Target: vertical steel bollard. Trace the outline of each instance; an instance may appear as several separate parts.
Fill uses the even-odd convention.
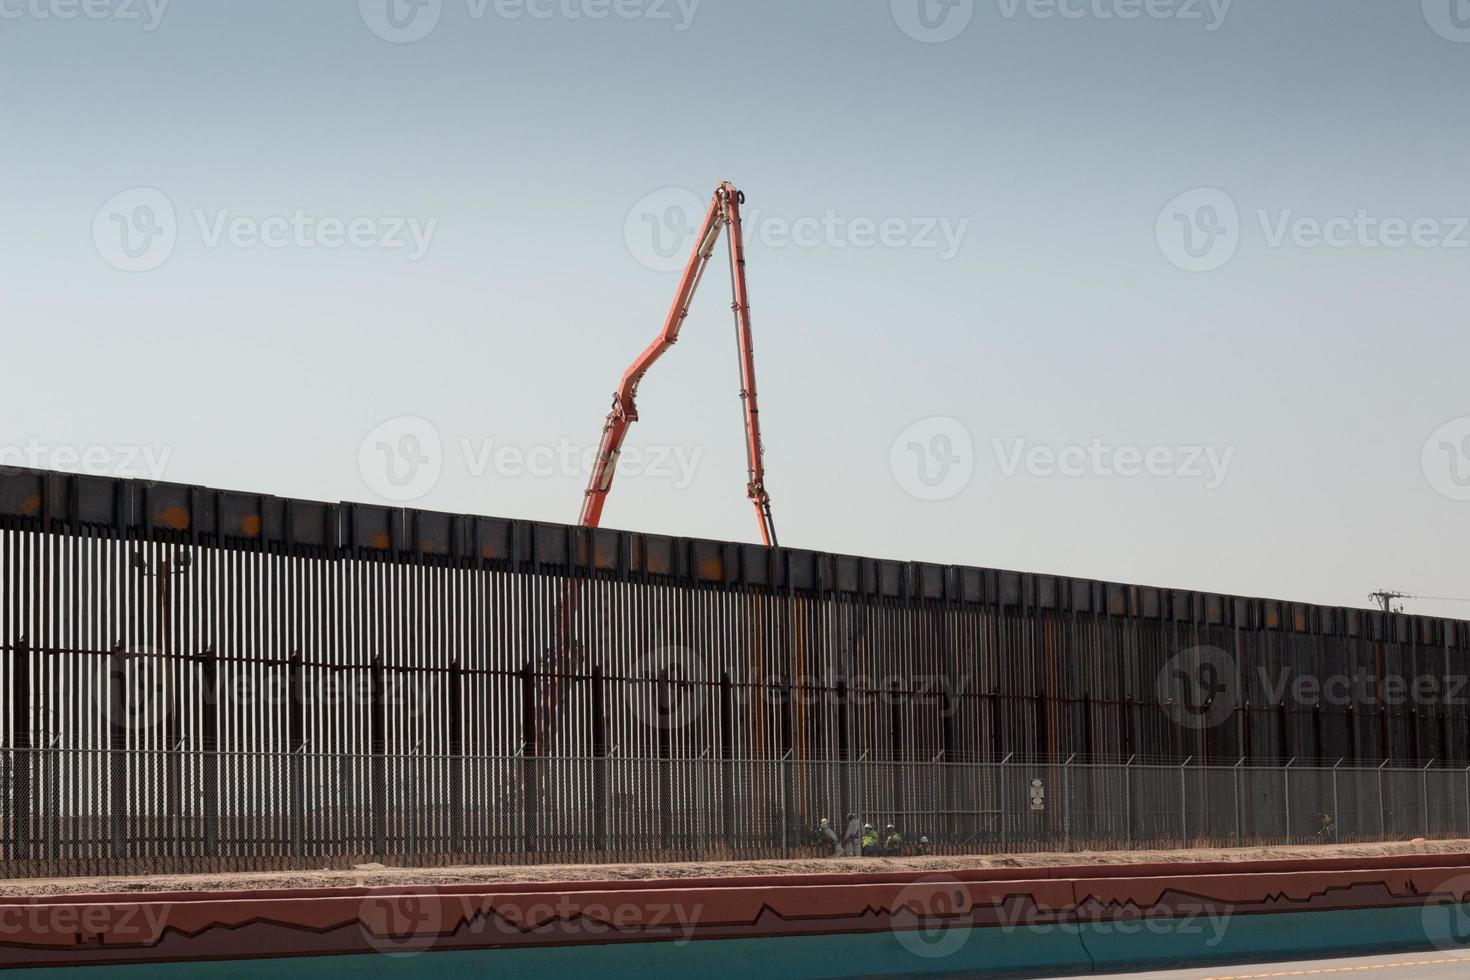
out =
[[[450,821],[448,846],[451,852],[463,854],[466,850],[465,842],[466,808],[464,788],[463,753],[463,670],[459,657],[451,659],[448,675],[446,720],[448,727],[447,731],[449,810]]]
[[[518,780],[519,794],[517,810],[518,834],[517,843],[519,860],[524,862],[528,850],[536,849],[536,837],[539,827],[537,816],[538,790],[536,759],[538,753],[537,738],[537,716],[535,682],[531,661],[527,659],[519,673],[521,692],[522,747],[518,757]]]
[[[387,748],[387,701],[385,668],[380,654],[374,654],[370,668],[371,688],[370,744],[371,749],[372,817],[373,838],[375,853],[381,857],[387,855],[387,829],[388,783],[386,754]]]
[[[128,854],[128,819],[127,792],[128,788],[127,719],[128,706],[126,660],[122,644],[118,643],[114,646],[109,663],[109,811],[113,858],[121,859]]]
[[[890,746],[889,755],[891,766],[890,776],[892,805],[896,811],[903,805],[902,767],[905,754],[903,750],[901,697],[899,682],[895,680],[891,682],[889,691],[890,703]],[[893,819],[897,820],[899,816],[895,813]]]
[[[288,763],[291,852],[297,859],[304,855],[305,827],[305,779],[303,754],[305,745],[305,697],[302,659],[299,650],[292,652],[288,662]]]
[[[12,860],[25,860],[30,858],[32,794],[31,776],[33,769],[30,724],[31,713],[30,696],[30,652],[26,637],[22,637],[12,650],[12,669],[11,744],[14,761],[12,765],[12,832],[10,846]]]
[[[783,761],[781,771],[781,789],[783,804],[781,831],[784,851],[789,855],[791,846],[792,827],[789,813],[785,807],[793,794],[791,761],[794,756],[794,728],[792,714],[792,694],[790,677],[783,677],[779,692],[779,731]]]
[[[952,716],[954,711],[948,689],[948,676],[940,693],[940,751],[937,758],[943,762],[939,771],[938,794],[940,810],[945,814],[941,829],[945,840],[954,840],[957,830],[954,811],[954,767],[951,762],[953,750]]]
[[[593,667],[592,674],[591,707],[593,784],[593,811],[595,823],[596,850],[605,862],[609,856],[608,840],[607,759],[605,678],[603,666],[599,663]]]
[[[836,682],[836,696],[838,777],[840,800],[839,814],[833,816],[845,822],[847,813],[854,812],[851,787],[851,777],[847,685],[845,679],[839,678]]]
[[[211,644],[199,656],[201,667],[201,746],[202,750],[201,793],[204,851],[206,857],[216,857],[219,853],[219,818],[218,809],[219,793],[218,658],[214,648]]]
[[[734,802],[735,788],[733,759],[734,755],[734,723],[733,690],[729,672],[722,671],[720,681],[720,733],[721,749],[719,766],[721,779],[721,836],[728,853],[733,854],[735,845],[734,836]]]
[[[671,757],[672,713],[669,670],[665,667],[660,669],[657,676],[657,743],[659,834],[659,846],[665,852],[664,859],[668,857],[667,853],[672,847],[673,821],[673,790]]]

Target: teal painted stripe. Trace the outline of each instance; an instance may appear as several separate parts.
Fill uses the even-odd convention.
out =
[[[362,955],[12,971],[0,971],[0,980],[45,980],[80,971],[99,980],[263,980],[270,978],[392,978],[396,980],[438,980],[459,976],[493,976],[498,980],[589,976],[599,980],[646,980],[658,976],[752,975],[762,980],[815,980],[819,978],[1032,972],[1062,974],[1104,969],[1164,967],[1182,964],[1438,948],[1470,945],[1470,906],[1417,908],[1292,913],[1035,928],[954,929],[932,933],[877,933],[589,946],[430,952],[412,956]]]
[[[1202,916],[1196,919],[1147,924],[1096,923],[1086,926],[1080,937],[1097,968],[1114,970],[1137,965],[1150,967],[1230,961],[1299,959],[1336,954],[1348,955],[1463,946],[1470,937],[1457,942],[1451,934],[1451,914],[1470,922],[1470,905],[1456,909],[1446,906],[1243,915],[1220,920]]]

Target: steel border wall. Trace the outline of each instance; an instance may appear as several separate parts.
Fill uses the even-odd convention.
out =
[[[9,469],[0,473],[0,740],[10,750],[476,756],[902,763],[1040,758],[1054,761],[1276,765],[1326,764],[1460,767],[1470,763],[1470,727],[1464,695],[1470,623],[991,569],[886,561],[806,551],[357,504],[329,504],[189,486]],[[66,783],[62,810],[128,797],[132,809],[179,810],[185,789],[174,771]],[[519,770],[506,773],[507,788],[536,803],[536,832],[617,791],[591,774],[545,782]],[[1216,705],[1171,703],[1168,674],[1223,654],[1234,689]],[[29,822],[59,785],[27,766],[7,793],[12,819]],[[731,772],[720,795],[765,800],[790,794],[789,777]],[[223,772],[199,788],[216,811],[249,800],[259,789],[240,773]],[[1284,697],[1281,681],[1341,676],[1353,681],[1348,699]],[[684,790],[667,766],[655,767],[664,819]],[[1392,680],[1432,681],[1426,698],[1385,697]],[[381,764],[360,776],[365,799],[388,798]]]

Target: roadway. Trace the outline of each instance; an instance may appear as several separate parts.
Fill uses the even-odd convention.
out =
[[[1305,961],[1231,965],[1227,967],[1103,974],[1095,976],[1134,980],[1276,980],[1293,977],[1326,978],[1330,980],[1349,980],[1372,977],[1381,980],[1463,980],[1470,975],[1470,952],[1462,950]]]

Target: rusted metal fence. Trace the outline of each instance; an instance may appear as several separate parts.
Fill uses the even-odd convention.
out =
[[[885,854],[967,854],[1022,851],[1337,843],[1470,836],[1470,770],[1324,767],[1212,767],[1029,761],[977,763],[586,757],[557,758],[53,749],[14,750],[0,754],[0,780],[44,787],[24,817],[7,811],[0,874],[7,877],[340,867],[362,862],[414,865],[769,859],[830,856],[815,832],[824,816],[843,837],[850,818],[873,825],[881,842],[892,824],[904,840]],[[529,793],[532,787],[555,787],[549,798]]]
[[[615,828],[632,772],[659,801],[657,842],[694,839],[671,814],[709,813],[714,799],[739,800],[750,830],[702,837],[729,847],[796,846],[792,799],[806,773],[890,771],[895,802],[907,773],[1020,758],[1247,766],[1460,767],[1470,763],[1465,681],[1470,623],[964,567],[882,561],[812,552],[353,504],[330,504],[175,485],[13,470],[0,475],[0,739],[11,763],[2,798],[10,866],[62,858],[60,849],[104,830],[134,863],[150,847],[282,862],[311,840],[361,853],[409,854],[432,826],[439,851],[494,823],[501,843],[476,845],[477,855],[626,853]],[[785,799],[782,837],[772,838],[772,809]],[[978,829],[957,825],[943,839],[962,841]],[[644,826],[628,831],[648,851]]]

